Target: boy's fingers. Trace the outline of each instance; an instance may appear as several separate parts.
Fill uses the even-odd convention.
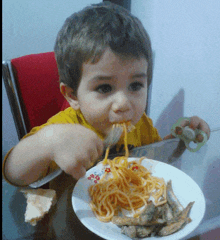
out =
[[[97,149],[98,157],[102,156],[104,149],[104,144],[102,140],[100,139],[98,139],[97,144],[96,143]]]
[[[97,141],[95,146],[92,150],[92,152],[90,156],[89,166],[87,166],[87,169],[94,165],[98,159],[98,158],[102,156],[104,148],[104,145],[102,140],[101,139],[97,139],[99,140]]]
[[[210,130],[209,126],[205,121],[200,118],[196,116],[195,116],[191,118],[191,122],[189,126],[190,128],[195,129],[199,129],[206,133],[209,140],[210,134]],[[200,134],[199,134],[195,137],[197,137],[198,141],[201,141],[202,143],[203,136]]]
[[[80,179],[80,178],[85,176],[86,172],[86,168],[82,166],[83,167],[81,167],[79,172],[75,172],[74,175],[75,175],[75,179],[78,179],[76,180]]]
[[[191,128],[194,130],[198,128],[198,129],[202,129],[200,127],[201,121],[203,121],[203,120],[196,116],[192,116],[194,117],[191,117],[191,120],[189,126]]]
[[[69,174],[73,176],[73,178],[75,178],[77,180],[84,176],[85,176],[86,172],[86,168],[83,166],[84,165],[80,163],[78,164],[77,165],[74,169],[72,173]]]
[[[191,120],[186,119],[182,120],[180,124],[181,127],[185,127],[187,126],[194,130],[197,129],[199,129],[203,131],[207,134],[209,140],[210,134],[210,129],[208,125],[205,121],[200,118],[196,116],[194,116],[189,119]],[[201,142],[202,142],[204,138],[203,135],[199,134],[196,137],[196,141]],[[166,136],[165,135],[164,140],[173,138],[175,137],[171,134],[170,134]],[[178,128],[182,129],[181,128],[177,126],[175,130],[176,134],[180,134],[180,130],[178,130]]]
[[[209,140],[210,134],[210,129],[208,125],[205,121],[200,118],[196,116],[194,116],[190,118],[190,122],[189,120],[183,120],[180,125],[183,127],[188,126],[192,129],[195,130],[195,129],[199,129],[203,131],[207,134]],[[198,141],[201,142],[203,141],[203,136],[200,134],[199,134],[196,136]]]
[[[198,142],[203,142],[204,139],[203,135],[199,134],[197,135],[195,140]]]
[[[91,151],[90,152],[90,156],[88,156],[88,157],[85,161],[86,163],[86,167],[85,165],[86,169],[87,169],[91,168],[96,162],[99,157],[98,151],[99,150],[95,148]]]
[[[189,126],[190,125],[190,121],[185,119],[181,121],[180,125],[183,127]]]
[[[165,140],[166,140],[175,138],[176,137],[171,134],[168,135],[167,135],[162,139]]]

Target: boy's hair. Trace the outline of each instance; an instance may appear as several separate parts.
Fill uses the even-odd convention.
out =
[[[87,7],[80,11],[71,15],[65,22],[57,36],[54,49],[59,73],[60,81],[73,89],[76,96],[82,73],[82,64],[88,62],[94,63],[98,62],[100,58],[106,49],[109,48],[116,54],[122,58],[127,57],[140,58],[145,57],[148,63],[148,86],[150,85],[152,77],[152,51],[149,37],[141,22],[128,11],[124,8],[108,2],[102,2],[104,3],[97,4]]]

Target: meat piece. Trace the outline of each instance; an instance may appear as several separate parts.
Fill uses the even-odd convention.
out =
[[[161,236],[166,236],[171,234],[177,231],[182,228],[185,223],[185,219],[183,219],[177,222],[175,222],[169,225],[164,227],[159,231],[158,235]]]
[[[168,224],[179,221],[180,220],[185,218],[189,218],[189,214],[192,207],[195,202],[193,201],[194,202],[190,202],[183,210],[180,214],[169,221],[168,220]]]
[[[131,217],[127,217],[113,216],[112,221],[112,223],[117,224],[115,225],[121,226],[125,225],[130,226],[134,225],[135,226],[139,225],[142,226],[150,226],[164,224],[165,222],[164,220],[160,219],[153,221],[148,221],[150,222],[143,221],[142,217],[141,216],[137,218]]]
[[[168,221],[172,219],[173,218],[173,214],[171,209],[168,203],[166,203],[162,205],[157,207],[153,217],[153,220],[156,220],[161,219],[165,221]]]
[[[181,219],[177,222],[173,222],[173,223],[164,227],[159,231],[158,235],[161,236],[166,236],[176,232],[183,228],[186,224],[190,222],[192,220],[189,218],[185,218],[187,219]]]
[[[148,227],[144,226],[136,226],[136,236],[140,238],[143,238],[149,236],[153,231],[155,227],[153,226]]]
[[[166,221],[170,221],[173,217],[172,211],[168,203],[164,204],[164,217]]]
[[[123,226],[125,225],[132,226],[141,225],[141,222],[139,218],[127,217],[113,216],[112,220],[112,224],[113,223],[119,226]]]
[[[165,216],[166,214],[166,209],[165,204],[162,205],[157,207],[155,213],[154,220],[159,219],[166,220]]]
[[[167,221],[167,215],[171,214],[170,213],[170,210],[172,213],[171,209],[169,209],[169,207],[167,203],[164,204],[160,206],[156,207],[153,217],[152,221]],[[168,212],[169,211],[169,214]]]
[[[172,210],[174,216],[176,216],[181,213],[182,209],[183,211],[183,206],[182,206],[177,198],[173,192],[171,179],[169,182],[168,180],[167,187],[167,199],[168,203],[170,206]]]
[[[152,201],[150,202],[149,202],[144,211],[140,216],[141,217],[143,222],[147,222],[151,221],[154,215],[156,207],[155,206]]]
[[[112,218],[112,222],[117,225],[120,226],[127,225],[131,226],[132,225],[136,226],[139,225],[143,226],[144,225],[150,225],[158,224],[158,222],[156,221],[151,221],[154,215],[156,207],[155,206],[153,203],[154,202],[149,202],[149,203],[146,207],[142,214],[138,217],[123,217],[115,216]]]
[[[190,202],[184,210],[176,217],[167,222],[167,226],[165,226],[159,231],[158,235],[161,236],[166,236],[171,234],[183,228],[187,223],[191,222],[191,220],[188,216],[191,209],[194,203],[195,202]]]
[[[135,238],[136,236],[136,227],[134,226],[123,226],[121,229],[121,233],[122,233],[126,235],[131,238]]]

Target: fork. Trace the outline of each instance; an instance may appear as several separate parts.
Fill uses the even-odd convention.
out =
[[[123,130],[123,126],[119,124],[116,124],[115,126],[114,124],[111,130],[107,136],[104,141],[104,149],[105,151],[108,147],[112,148],[119,140],[122,134]]]
[[[123,127],[119,124],[116,124],[115,126],[114,124],[111,130],[105,139],[103,143],[104,143],[104,152],[108,147],[112,148],[119,140],[121,136],[123,131]],[[32,188],[38,188],[49,182],[58,176],[63,172],[62,169],[59,168],[42,179],[39,180],[29,185]]]

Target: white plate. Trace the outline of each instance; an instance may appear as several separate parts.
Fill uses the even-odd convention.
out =
[[[182,229],[175,233],[171,235],[163,237],[158,237],[142,238],[148,240],[158,239],[165,240],[175,240],[180,239],[184,237],[190,233],[198,226],[202,219],[204,215],[205,211],[205,199],[203,194],[201,190],[195,181],[186,174],[180,170],[170,165],[155,160],[147,159],[142,161],[142,163],[147,169],[151,170],[153,176],[163,177],[166,182],[171,179],[174,193],[177,197],[183,206],[186,207],[189,202],[195,201],[190,213],[191,220],[193,221],[188,224]],[[103,238],[109,240],[129,240],[130,238],[120,232],[120,228],[112,223],[105,223],[98,220],[94,215],[89,205],[90,199],[88,192],[88,187],[94,183],[95,178],[89,179],[92,173],[97,179],[101,177],[105,170],[105,168],[101,163],[87,171],[85,177],[79,180],[75,186],[73,191],[72,198],[72,202],[73,208],[77,216],[84,226],[85,226],[91,231]],[[129,158],[129,161],[135,160],[135,158]]]

